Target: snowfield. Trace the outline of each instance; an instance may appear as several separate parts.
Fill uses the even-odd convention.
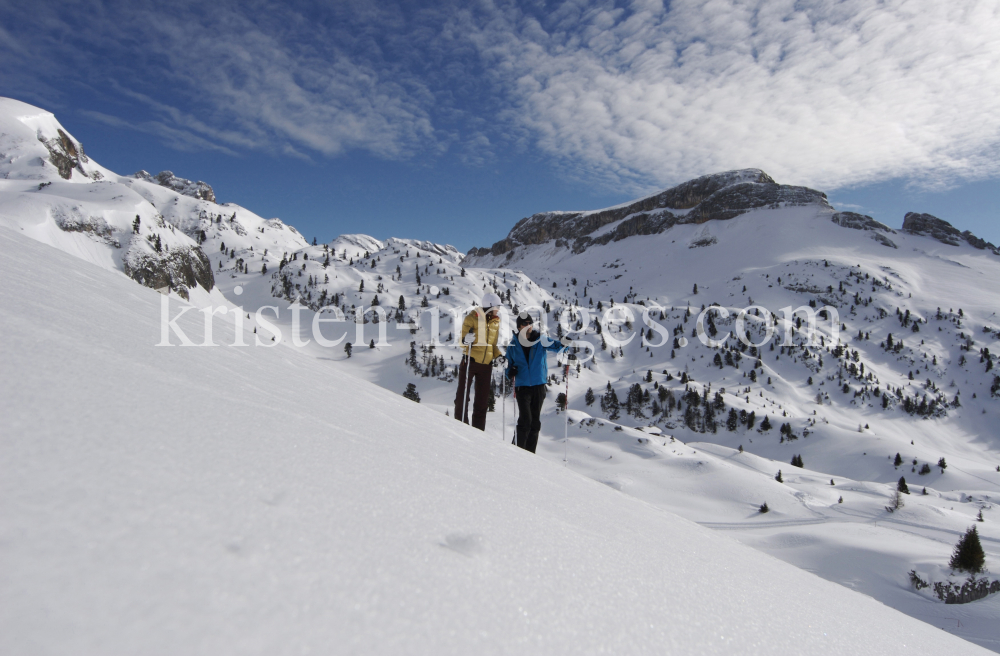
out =
[[[2,228],[0,268],[0,328],[5,344],[2,398],[4,475],[0,480],[0,651],[13,654],[72,653],[216,654],[223,653],[806,653],[853,654],[974,653],[979,649],[940,630],[578,474],[344,373],[336,364],[290,348],[157,348],[160,294]],[[220,340],[231,341],[230,325],[220,320],[214,329]],[[184,316],[177,323],[195,333],[201,321]]]
[[[211,186],[170,176],[121,176],[96,164],[48,111],[0,98],[0,324],[5,342],[0,420],[0,649],[5,653],[130,652],[559,653],[884,653],[953,650],[1000,649],[1000,593],[965,605],[945,605],[930,589],[914,590],[909,571],[928,581],[961,584],[967,577],[945,566],[959,536],[976,524],[992,580],[1000,578],[1000,532],[995,503],[1000,491],[1000,285],[1000,256],[969,241],[954,245],[838,214],[824,203],[774,207],[589,246],[580,253],[551,239],[497,256],[464,256],[452,246],[351,233],[314,245],[282,221],[208,199]],[[484,434],[449,419],[455,394],[455,322],[488,291],[500,294],[509,313],[528,307],[551,334],[568,331],[597,356],[570,370],[569,426],[555,403],[567,382],[553,355],[537,457],[510,446],[514,402],[498,398]],[[835,309],[838,321],[819,320],[816,343],[806,340],[808,323],[776,323],[774,341],[762,344],[767,322],[753,314],[747,318],[753,349],[736,340],[734,318],[742,308],[809,308]],[[715,322],[717,345],[701,343],[697,317],[705,306]],[[157,347],[206,339],[203,311],[213,310],[211,347]],[[199,272],[196,282],[170,262],[173,253],[188,254]],[[910,486],[902,507],[888,512],[900,476]],[[597,322],[611,308],[631,312],[631,321]],[[413,382],[420,404],[398,396]],[[617,229],[624,219],[595,230],[594,238]],[[743,182],[752,171],[721,174]]]

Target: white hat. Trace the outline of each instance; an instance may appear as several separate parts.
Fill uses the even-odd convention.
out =
[[[488,293],[483,296],[482,302],[482,307],[487,310],[495,307],[499,307],[502,305],[502,301],[498,295],[494,293]]]

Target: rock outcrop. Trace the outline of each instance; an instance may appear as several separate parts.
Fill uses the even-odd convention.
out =
[[[896,244],[881,232],[895,234],[894,230],[868,216],[852,212],[837,212],[830,218],[834,223],[843,227],[857,230],[868,231],[871,238],[881,244],[893,248],[897,248]]]
[[[549,212],[536,214],[519,221],[506,237],[489,248],[472,248],[468,256],[511,254],[518,246],[544,243],[555,239],[557,244],[569,246],[578,253],[595,244],[604,244],[637,235],[658,234],[677,224],[698,224],[713,220],[728,220],[757,208],[815,204],[829,207],[825,194],[812,189],[777,184],[769,175],[758,169],[745,169],[700,177],[646,198],[620,206],[592,212]],[[618,223],[613,229],[601,230],[612,223]]]
[[[214,286],[214,277],[209,259],[199,246],[187,246],[163,252],[150,251],[143,238],[133,237],[123,261],[123,269],[124,273],[144,286],[156,289],[166,287],[185,294],[186,290],[198,285],[210,291]]]
[[[217,201],[212,186],[202,181],[193,181],[175,176],[172,171],[163,171],[153,176],[143,169],[134,174],[134,178],[154,183],[190,197],[215,203]]]
[[[83,146],[61,129],[57,129],[57,136],[53,138],[45,138],[40,131],[37,139],[49,150],[49,160],[58,170],[60,177],[67,180],[71,179],[73,170],[77,170],[83,175],[95,180],[103,178],[99,171],[87,172],[84,167],[89,161],[84,152]]]
[[[1000,255],[1000,250],[993,244],[975,236],[969,231],[960,231],[948,222],[929,214],[909,212],[905,215],[902,230],[911,234],[930,237],[947,245],[958,246],[963,241],[978,249],[990,251],[995,254]]]

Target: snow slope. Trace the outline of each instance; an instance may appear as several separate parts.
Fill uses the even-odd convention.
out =
[[[339,365],[287,348],[158,348],[158,319],[164,296],[2,228],[0,267],[0,329],[5,341],[0,443],[6,473],[0,480],[0,648],[5,653],[473,653],[798,653],[865,654],[978,652],[978,648],[873,601],[506,444],[346,374]],[[201,319],[185,315],[177,323],[193,332]],[[233,337],[222,321],[215,328],[220,340]],[[41,257],[51,264],[39,271],[31,265]],[[37,302],[40,289],[51,302]]]
[[[945,568],[953,544],[982,510],[987,522],[979,524],[989,566],[996,567],[1000,553],[993,503],[1000,492],[999,402],[990,392],[998,343],[1000,259],[987,250],[874,227],[859,217],[834,214],[824,203],[753,211],[729,220],[676,225],[658,234],[634,236],[574,252],[553,242],[520,246],[508,256],[464,258],[455,248],[416,240],[345,234],[327,244],[309,245],[295,229],[232,204],[221,205],[177,191],[191,186],[203,197],[208,185],[162,186],[149,176],[120,176],[95,164],[47,111],[0,98],[0,224],[111,271],[122,271],[127,249],[152,255],[151,241],[157,234],[168,249],[201,247],[215,276],[213,290],[187,289],[191,304],[231,310],[217,319],[216,344],[231,343],[232,310],[239,306],[250,345],[256,336],[278,348],[232,348],[254,373],[226,367],[218,375],[198,368],[201,399],[216,399],[203,427],[186,427],[191,439],[228,430],[229,414],[244,412],[236,390],[264,389],[278,400],[257,404],[252,421],[268,426],[307,404],[311,413],[330,405],[329,383],[317,372],[307,383],[325,393],[307,392],[273,361],[277,352],[283,367],[315,362],[398,394],[414,382],[425,407],[442,415],[452,408],[459,351],[453,342],[454,322],[488,290],[502,294],[511,311],[529,306],[554,333],[564,304],[592,311],[580,336],[598,349],[597,358],[571,374],[569,441],[554,401],[566,381],[553,369],[538,455],[636,498],[694,521],[979,644],[1000,650],[1000,594],[966,606],[946,606],[908,582],[910,568],[932,581],[961,581]],[[825,346],[804,349],[801,335],[790,336],[789,345],[749,352],[732,338],[721,347],[703,346],[692,331],[702,304],[717,303],[734,312],[751,303],[772,309],[804,306],[811,300],[839,309],[845,350],[837,357],[830,325],[820,324]],[[629,335],[628,327],[611,325],[597,334],[595,305],[613,303],[639,316],[656,301],[663,306],[666,346],[648,348],[639,337],[618,349],[600,349],[602,339]],[[651,407],[661,390],[680,400],[687,391],[722,395],[714,431],[702,417],[690,425],[683,411]],[[351,324],[324,325],[322,333],[337,345],[321,346],[310,331],[316,310],[337,307],[348,320],[364,311],[369,320],[377,297],[386,321],[364,325],[360,340]],[[509,399],[488,416],[486,439],[498,443],[510,438],[514,404]],[[583,400],[588,387],[600,397],[610,383],[623,404],[618,418]],[[884,509],[903,474],[914,493],[895,514]],[[942,399],[934,414],[905,413],[905,399]],[[47,275],[61,275],[84,303],[89,292],[70,284],[80,275],[75,267],[54,266]],[[629,389],[637,385],[651,396],[631,413],[623,406]],[[136,367],[157,370],[160,348],[136,352]],[[756,413],[756,425],[725,426],[729,410]],[[150,376],[129,379],[141,395],[163,395]],[[274,339],[254,313],[269,306],[277,310]],[[201,323],[192,312],[178,322],[198,343]],[[36,251],[35,269],[48,270],[53,251]],[[382,406],[355,404],[358,417],[377,416]],[[147,293],[133,284],[115,287],[135,300]],[[907,344],[897,351],[883,347],[889,332]],[[619,227],[620,220],[591,233],[596,238]],[[173,410],[157,409],[152,415],[176,421]],[[793,454],[804,457],[805,469],[789,466]],[[68,168],[63,154],[76,152],[77,167]],[[792,432],[787,441],[777,428],[786,421]],[[33,298],[45,301],[49,287],[42,285]],[[716,320],[721,331],[733,329],[732,320]],[[769,432],[759,427],[766,414],[774,426]],[[279,419],[262,419],[267,408],[279,412]],[[142,216],[139,234],[132,232],[135,214]],[[344,341],[354,342],[352,358],[343,351]],[[73,426],[69,411],[54,416]],[[946,456],[947,472],[932,466]],[[261,438],[246,427],[235,434]],[[767,500],[771,513],[756,512]],[[787,332],[778,326],[777,345]]]

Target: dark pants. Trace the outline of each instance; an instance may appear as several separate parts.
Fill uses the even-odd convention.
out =
[[[516,387],[515,391],[519,415],[517,423],[516,440],[517,446],[534,453],[536,449],[541,424],[540,419],[540,413],[546,394],[546,385],[540,385]]]
[[[470,391],[474,389],[474,399],[470,425],[481,430],[485,430],[487,412],[492,374],[493,368],[491,364],[481,364],[473,361],[469,364],[465,356],[459,364],[459,378],[455,402],[455,418],[461,420],[465,423],[469,424],[469,415],[468,411]],[[466,380],[466,371],[467,363],[469,367],[468,380]]]

